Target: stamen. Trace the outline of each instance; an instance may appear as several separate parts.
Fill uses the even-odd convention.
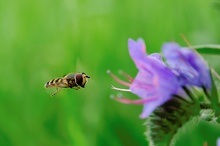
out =
[[[145,103],[153,101],[157,99],[156,97],[144,99],[132,100],[125,98],[112,97],[113,99],[119,102],[127,104],[145,104]]]
[[[131,90],[129,89],[118,88],[112,85],[111,84],[111,88],[115,90],[127,92],[131,92]]]
[[[131,84],[123,81],[115,76],[110,70],[107,70],[107,73],[115,80],[121,84],[125,86],[131,86]]]
[[[119,70],[119,74],[120,74],[127,78],[127,80],[128,78],[131,83],[135,80],[132,78],[132,77],[123,71],[121,70]]]
[[[157,86],[152,83],[151,84],[147,83],[144,83],[136,81],[136,83],[132,85],[132,88],[138,88],[146,90],[151,90],[155,88]]]

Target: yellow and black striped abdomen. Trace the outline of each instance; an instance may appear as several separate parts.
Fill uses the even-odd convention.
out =
[[[56,78],[49,81],[45,84],[45,88],[53,87],[57,87],[66,88],[68,87],[68,83],[67,83],[66,79],[65,79],[61,77],[62,78]]]

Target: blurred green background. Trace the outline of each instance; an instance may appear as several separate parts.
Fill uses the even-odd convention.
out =
[[[135,39],[142,37],[146,42],[149,53],[160,51],[162,43],[168,41],[176,41],[182,45],[187,46],[180,34],[181,32],[185,35],[192,45],[207,44],[220,44],[220,1],[206,0],[184,0],[144,0],[130,1],[108,0],[31,0],[0,0],[0,7],[0,82],[0,146],[7,146],[81,146],[125,146],[148,145],[144,135],[146,129],[143,125],[144,121],[138,117],[142,110],[142,106],[121,104],[111,99],[110,94],[116,95],[120,92],[111,90],[111,84],[121,88],[105,71],[110,68],[117,75],[120,68],[134,77],[137,70],[128,53],[127,44],[128,37]],[[182,131],[177,141],[177,145],[181,146],[186,144],[191,146],[202,145],[207,142],[209,146],[215,145],[216,138],[220,136],[220,127],[198,121]],[[54,97],[50,96],[56,89],[44,89],[44,84],[51,79],[62,76],[70,72],[86,72],[91,78],[85,89],[77,91],[69,89],[62,90]],[[219,57],[213,57],[205,56],[216,70],[220,73]],[[131,93],[125,93],[125,97],[139,98]]]

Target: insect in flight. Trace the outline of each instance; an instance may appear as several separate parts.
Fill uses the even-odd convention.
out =
[[[70,73],[66,75],[65,75],[62,77],[56,78],[49,81],[44,85],[45,88],[54,87],[56,87],[56,92],[51,95],[52,96],[53,96],[57,93],[63,88],[72,88],[78,90],[82,87],[83,88],[84,88],[86,83],[88,82],[88,78],[91,78],[84,73]]]

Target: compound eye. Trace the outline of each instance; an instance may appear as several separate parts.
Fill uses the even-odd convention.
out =
[[[82,74],[76,74],[76,83],[81,86],[83,81],[83,77]]]

